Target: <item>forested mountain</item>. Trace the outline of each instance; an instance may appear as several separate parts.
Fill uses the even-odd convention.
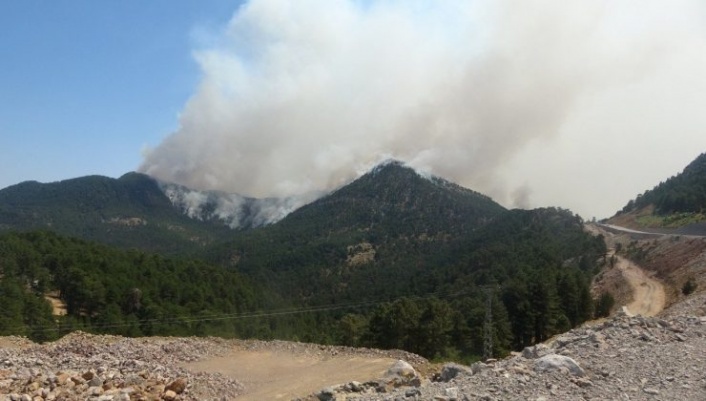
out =
[[[50,339],[77,329],[128,335],[191,335],[195,334],[250,335],[250,321],[246,326],[238,326],[239,320],[203,320],[214,315],[234,314],[272,307],[272,302],[276,302],[276,294],[269,294],[234,271],[210,266],[198,261],[170,259],[161,256],[134,251],[118,250],[107,246],[59,236],[46,232],[7,233],[0,236],[0,335],[13,334],[27,335],[36,340]],[[53,318],[51,306],[44,297],[55,292],[65,304],[67,316]]]
[[[406,349],[430,357],[475,358],[483,353],[483,324],[489,295],[492,306],[495,355],[539,341],[593,317],[593,304],[589,291],[589,282],[605,252],[605,243],[583,231],[581,218],[563,209],[507,210],[488,197],[438,178],[423,176],[399,163],[389,161],[327,196],[298,209],[276,224],[244,231],[234,231],[196,253],[185,247],[184,252],[202,259],[203,263],[115,249],[45,233],[7,234],[0,239],[0,266],[9,297],[17,300],[0,321],[0,332],[16,326],[39,337],[47,331],[35,328],[54,325],[41,296],[52,290],[68,305],[69,317],[60,318],[59,324],[96,331],[115,331],[131,334],[209,334],[247,336]],[[111,183],[96,177],[91,190],[105,198],[98,204],[89,203],[97,194],[86,195],[86,201],[57,210],[69,216],[42,216],[66,230],[82,227],[78,217],[104,221],[107,216],[138,217],[141,205],[152,202],[170,218],[186,218],[173,209],[155,182],[144,176],[129,175]],[[40,186],[36,188],[37,206],[21,210],[26,215],[66,200]],[[209,232],[213,225],[189,219],[185,221],[214,238],[224,226]],[[125,180],[138,180],[142,192],[113,187]],[[95,240],[109,242],[106,233],[97,232]],[[88,191],[82,181],[73,192]],[[166,240],[155,233],[154,242]]]
[[[202,246],[232,231],[221,222],[200,221],[189,217],[181,210],[173,205],[156,180],[142,174],[128,173],[117,179],[99,176],[91,176],[44,184],[36,182],[25,182],[0,190],[0,231],[15,230],[51,230],[62,234],[122,247],[172,253]]]
[[[670,178],[632,200],[616,215],[618,216],[631,214],[636,215],[637,223],[643,226],[651,227],[677,227],[687,224],[705,220],[704,212],[706,208],[706,153],[702,153],[680,173]]]
[[[562,209],[515,210],[507,211],[487,197],[439,179],[428,179],[394,162],[377,168],[344,188],[293,213],[278,224],[252,231],[210,251],[209,260],[237,269],[299,306],[364,305],[352,312],[343,310],[318,316],[319,336],[310,340],[407,349],[428,356],[457,352],[463,355],[477,355],[481,352],[485,297],[483,287],[493,287],[496,342],[496,352],[500,353],[535,342],[580,323],[594,315],[588,286],[597,262],[606,251],[603,241],[584,232],[580,218]],[[426,332],[433,327],[439,332]],[[433,336],[435,344],[427,343]]]

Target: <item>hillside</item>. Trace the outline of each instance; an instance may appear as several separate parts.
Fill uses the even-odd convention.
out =
[[[212,248],[206,257],[213,262],[223,264],[267,285],[273,291],[299,306],[355,305],[350,308],[318,315],[310,324],[321,329],[309,341],[404,349],[430,357],[452,348],[465,355],[479,355],[482,351],[482,325],[485,301],[483,285],[496,286],[494,308],[498,340],[496,352],[501,354],[567,329],[593,316],[592,303],[588,285],[599,258],[606,251],[602,240],[583,232],[582,220],[568,211],[559,209],[506,210],[487,197],[437,178],[424,177],[398,163],[390,163],[379,167],[345,187],[296,211],[277,224],[240,234],[232,241]],[[431,345],[424,342],[428,325],[435,325],[444,339]],[[399,321],[399,314],[408,316]]]
[[[706,224],[702,223],[706,220],[704,213],[706,209],[706,153],[702,153],[681,172],[631,200],[616,215],[609,219],[609,223],[635,228],[654,228],[675,229],[682,228],[682,232],[687,233],[696,231],[701,232],[706,232]]]
[[[232,231],[221,222],[203,221],[191,218],[173,204],[155,180],[143,174],[129,173],[117,179],[99,176],[89,176],[51,183],[25,182],[0,190],[0,231],[19,230],[23,231],[40,230],[50,230],[61,234],[121,247],[172,253],[200,247]]]
[[[211,320],[203,318],[254,311],[265,307],[272,308],[278,297],[234,271],[211,266],[199,261],[169,258],[135,251],[126,251],[44,232],[0,234],[0,306],[0,335],[25,335],[37,340],[52,339],[78,329],[135,336],[142,335],[193,335],[252,336],[252,321],[244,329],[238,320]],[[66,316],[53,316],[46,294],[55,294],[66,306]]]

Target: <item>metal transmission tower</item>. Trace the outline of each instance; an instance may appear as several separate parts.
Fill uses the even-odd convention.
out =
[[[483,289],[486,296],[486,309],[484,325],[483,329],[484,335],[484,339],[483,360],[485,361],[492,358],[493,350],[493,339],[494,335],[492,311],[492,301],[494,290],[494,286],[484,286]]]

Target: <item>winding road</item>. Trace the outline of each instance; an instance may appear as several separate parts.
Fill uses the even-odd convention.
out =
[[[607,256],[611,258],[615,257],[616,262],[615,266],[621,273],[631,287],[633,301],[629,304],[624,306],[624,310],[629,314],[633,315],[654,316],[664,309],[666,301],[666,295],[664,285],[656,279],[652,278],[650,274],[638,265],[631,261],[614,253],[612,249]],[[653,235],[658,236],[666,234],[647,233],[618,226],[601,224],[587,224],[586,229],[594,235],[603,234],[610,247],[616,231],[630,235],[636,234],[641,235]]]
[[[616,255],[616,267],[621,271],[623,276],[632,288],[633,300],[630,304],[626,305],[627,312],[632,315],[655,316],[664,309],[666,297],[664,287],[660,282],[650,277],[644,270],[634,263],[622,257]]]

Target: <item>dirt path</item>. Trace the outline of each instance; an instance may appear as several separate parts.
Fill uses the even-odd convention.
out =
[[[625,306],[627,312],[633,315],[654,316],[664,309],[666,302],[666,294],[664,285],[660,282],[649,275],[644,269],[627,259],[615,254],[614,249],[610,249],[606,257],[609,259],[614,257],[616,261],[615,265],[632,290],[632,302]],[[646,234],[633,230],[627,229],[622,227],[599,224],[586,224],[585,229],[590,233],[594,235],[604,235],[607,247],[612,248],[624,242],[617,240],[622,236],[617,233],[609,231],[606,228],[627,234]]]
[[[629,283],[633,290],[633,301],[627,305],[627,309],[632,315],[654,316],[663,310],[665,303],[666,297],[663,285],[658,281],[648,276],[644,270],[632,262],[622,257],[616,255],[617,263],[617,267]]]
[[[306,396],[325,387],[355,381],[364,382],[382,377],[387,370],[395,361],[394,359],[360,355],[315,356],[295,354],[280,350],[275,351],[234,349],[231,354],[186,365],[191,370],[208,372],[212,373],[217,372],[240,381],[247,387],[246,393],[237,399],[244,401],[267,400],[289,400],[293,398]]]

